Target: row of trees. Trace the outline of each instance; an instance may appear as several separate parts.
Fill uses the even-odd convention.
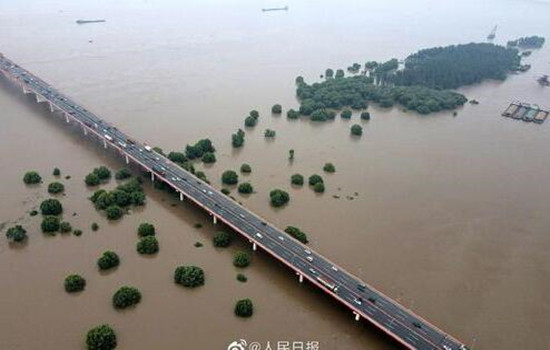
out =
[[[356,109],[365,109],[371,101],[377,103],[382,107],[391,107],[397,102],[412,110],[425,114],[442,110],[453,109],[466,103],[467,99],[461,94],[446,90],[440,90],[419,86],[384,86],[374,85],[371,77],[361,76],[356,76],[340,79],[335,79],[309,85],[303,84],[298,87],[297,94],[301,102],[300,113],[305,116],[309,116],[314,121],[322,121],[333,119],[335,114],[331,109],[337,110],[347,106]],[[351,111],[346,109],[340,114],[344,118],[351,118]],[[370,114],[363,112],[360,118],[370,120]]]

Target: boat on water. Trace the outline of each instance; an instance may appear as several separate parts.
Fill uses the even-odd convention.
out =
[[[283,7],[279,7],[267,8],[262,8],[262,12],[277,11],[288,11],[289,7],[287,6]]]
[[[492,40],[495,39],[496,35],[496,30],[497,32],[498,25],[495,25],[495,26],[487,37],[488,40]]]
[[[75,21],[77,22],[75,23],[80,24],[97,23],[102,23],[107,21],[104,19],[85,20],[80,19]]]

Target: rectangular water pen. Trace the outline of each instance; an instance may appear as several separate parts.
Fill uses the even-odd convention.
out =
[[[524,116],[528,109],[528,107],[524,106],[520,106],[517,111],[513,114],[512,115],[511,117],[515,119],[522,119],[523,115]]]
[[[539,110],[538,108],[530,108],[524,115],[522,119],[527,122],[529,122],[533,121]]]
[[[502,113],[502,116],[509,117],[510,117],[516,112],[519,107],[519,105],[518,105],[514,103],[510,104],[508,108]]]
[[[545,121],[548,116],[549,112],[547,111],[540,110],[535,116],[533,121],[536,123],[541,124]]]

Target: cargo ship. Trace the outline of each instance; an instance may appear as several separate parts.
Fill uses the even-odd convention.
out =
[[[75,23],[80,24],[97,23],[102,23],[107,21],[103,19],[88,20],[84,20],[80,19],[75,21],[77,22]]]
[[[288,6],[284,6],[286,7],[280,7],[266,8],[262,8],[262,12],[277,11],[288,11]]]

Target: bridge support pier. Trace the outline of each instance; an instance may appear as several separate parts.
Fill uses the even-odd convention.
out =
[[[50,109],[50,112],[53,112],[54,110],[52,103],[50,101],[49,105]]]
[[[213,224],[217,224],[217,217],[214,215],[212,215],[213,219]]]
[[[298,273],[299,281],[299,283],[303,283],[303,275]]]
[[[356,312],[353,312],[353,313],[355,317],[354,316],[355,321],[359,321],[360,319],[360,314]]]
[[[27,89],[23,86],[23,90],[24,94],[28,94],[29,93]]]
[[[184,200],[184,196],[182,192],[179,193],[180,201],[183,201]]]
[[[69,116],[66,114],[65,113],[66,123],[69,123]]]
[[[257,250],[257,246],[255,242],[254,241],[252,247],[253,251],[256,251]]]
[[[125,158],[126,164],[129,164],[129,159],[128,155],[125,155]]]
[[[105,139],[103,139],[103,143],[105,150],[107,147],[107,143]]]
[[[153,172],[151,172],[151,181],[154,182],[155,180],[155,176]]]
[[[88,133],[87,128],[85,127],[83,127],[84,135],[87,135]]]

